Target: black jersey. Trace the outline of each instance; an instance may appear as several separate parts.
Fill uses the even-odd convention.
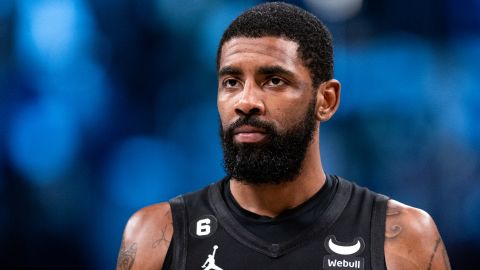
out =
[[[232,212],[225,200],[223,189],[226,180],[215,183],[199,191],[176,197],[170,201],[172,211],[174,231],[173,240],[167,256],[168,266],[164,264],[164,269],[182,270],[187,269],[221,270],[258,269],[353,269],[386,269],[384,257],[384,238],[387,197],[373,192],[338,177],[331,177],[332,181],[331,196],[325,208],[314,221],[289,239],[274,243],[271,239],[254,233],[241,224]]]

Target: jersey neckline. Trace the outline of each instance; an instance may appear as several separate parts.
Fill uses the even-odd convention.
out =
[[[229,208],[234,212],[234,216],[239,218],[246,222],[265,223],[273,225],[280,224],[291,219],[296,219],[314,208],[319,207],[320,216],[328,205],[329,201],[332,199],[335,187],[337,182],[336,178],[327,174],[325,183],[314,195],[299,205],[293,208],[284,211],[275,217],[262,216],[247,210],[240,206],[233,196],[230,189],[230,179],[225,179],[222,184],[221,188],[224,200]]]
[[[316,234],[321,233],[328,229],[338,218],[346,206],[351,194],[352,184],[338,177],[334,176],[338,180],[338,184],[330,203],[314,224],[294,238],[288,241],[280,243],[271,243],[260,238],[255,235],[242,226],[235,218],[224,201],[222,194],[222,181],[210,185],[208,192],[209,201],[216,216],[219,222],[222,226],[231,236],[244,245],[270,257],[275,258],[283,255],[291,250],[309,243],[313,239]]]

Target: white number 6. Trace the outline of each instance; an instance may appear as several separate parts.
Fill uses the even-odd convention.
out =
[[[211,220],[209,218],[205,218],[197,221],[196,232],[197,236],[205,236],[210,234],[211,230],[211,228],[209,224],[211,223]]]

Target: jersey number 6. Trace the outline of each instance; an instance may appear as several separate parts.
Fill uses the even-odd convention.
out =
[[[206,219],[201,219],[197,221],[196,232],[197,236],[202,236],[209,235],[211,231],[211,228],[209,224],[211,223],[211,220],[208,218],[204,218]]]

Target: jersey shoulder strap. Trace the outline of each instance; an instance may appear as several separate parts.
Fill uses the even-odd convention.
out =
[[[372,243],[371,247],[372,269],[377,270],[386,270],[386,267],[384,253],[385,229],[386,213],[387,205],[389,198],[386,196],[380,194],[376,194],[372,215],[371,232],[371,239]]]
[[[216,183],[214,183],[198,191],[180,195],[170,200],[169,201],[172,213],[173,231],[174,231],[171,242],[173,252],[170,266],[168,269],[172,270],[177,269],[185,269],[186,265],[188,245],[188,223],[187,200],[189,205],[205,206],[204,198],[208,196],[208,190]]]
[[[185,204],[182,194],[168,201],[171,208],[173,227],[173,231],[174,231],[171,242],[173,253],[169,270],[173,270],[176,268],[181,269],[185,269],[186,263],[187,237],[187,230],[186,221],[187,221]]]

